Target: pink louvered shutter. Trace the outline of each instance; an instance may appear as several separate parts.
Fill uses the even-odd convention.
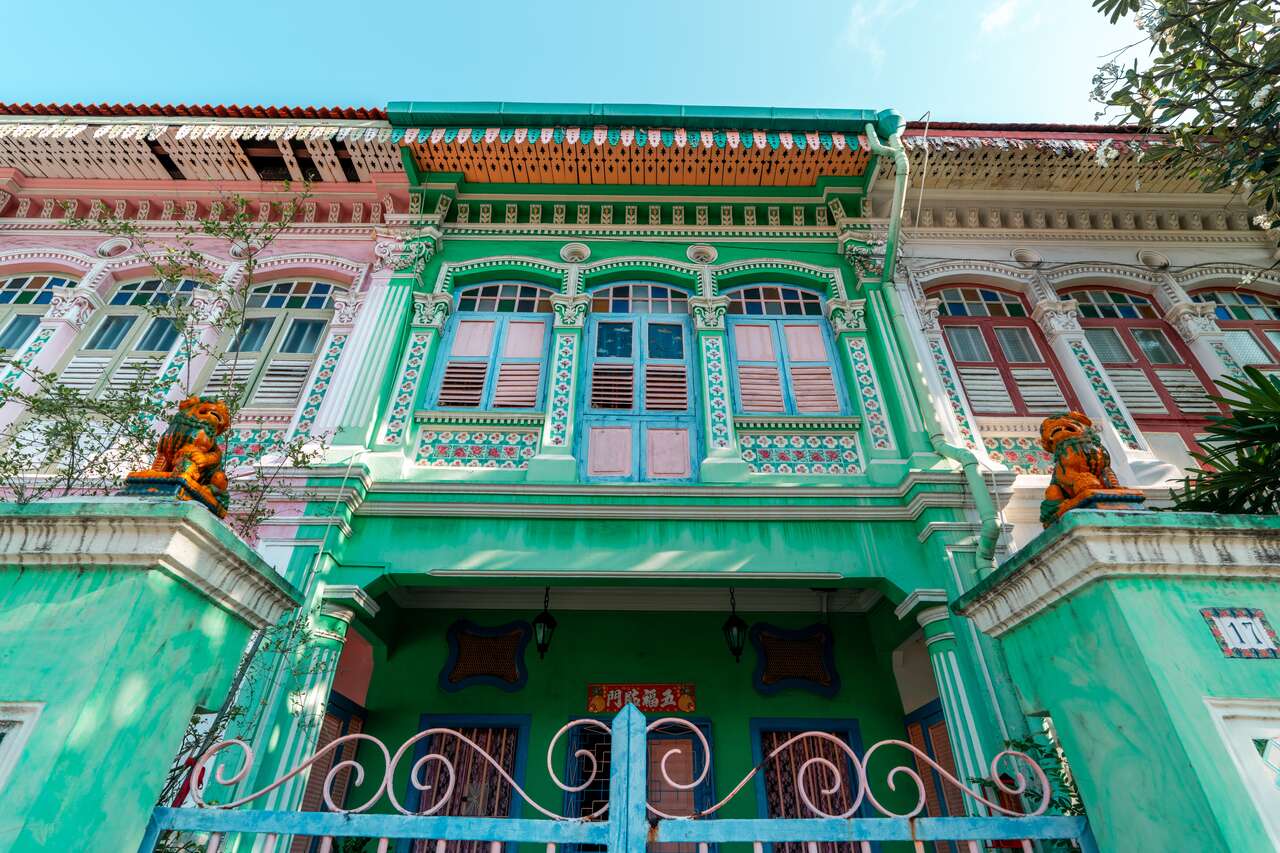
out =
[[[546,324],[542,321],[511,320],[508,324],[499,363],[492,404],[494,408],[535,408],[539,402],[539,391],[541,382]]]
[[[815,324],[783,323],[783,334],[786,344],[789,376],[797,413],[810,414],[839,412],[839,401],[834,381],[831,363],[821,328]]]
[[[619,410],[630,410],[634,404],[634,393],[633,366],[629,364],[597,363],[592,368],[590,406],[594,409]]]
[[[438,406],[476,408],[482,405],[492,352],[495,328],[495,320],[462,320],[456,327],[438,398]]]
[[[733,327],[741,409],[746,412],[784,412],[785,408],[778,355],[775,348],[772,324],[738,323]]]

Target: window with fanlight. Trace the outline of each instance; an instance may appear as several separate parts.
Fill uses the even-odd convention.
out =
[[[1113,288],[1087,287],[1066,291],[1063,296],[1077,301],[1081,325],[1090,344],[1124,403],[1144,431],[1150,430],[1180,434],[1187,446],[1194,446],[1195,434],[1203,428],[1206,416],[1221,413],[1221,408],[1210,398],[1212,383],[1173,328],[1163,319],[1156,305],[1146,295]]]
[[[728,331],[731,358],[736,377],[735,404],[740,414],[836,415],[845,412],[844,396],[839,384],[832,340],[819,295],[801,288],[781,285],[751,285],[729,292]]]
[[[203,393],[237,397],[243,405],[251,408],[293,409],[305,393],[308,378],[325,342],[337,297],[346,295],[348,288],[329,282],[310,280],[286,280],[256,285],[248,291],[242,323],[221,342],[220,355],[209,372]]]
[[[1037,324],[1031,318],[1022,296],[988,286],[950,285],[933,291],[929,294],[939,299],[939,323],[971,409],[978,415],[1041,416],[1056,413],[1077,405],[1073,393]]]
[[[26,274],[0,279],[0,352],[15,353],[29,341],[58,288],[74,288],[78,282],[69,277],[55,274]]]
[[[1280,368],[1280,298],[1263,293],[1244,290],[1206,289],[1191,294],[1190,298],[1194,301],[1213,305],[1217,323],[1223,331],[1228,348],[1239,364],[1276,369]]]
[[[618,282],[593,291],[584,340],[589,374],[582,392],[581,464],[583,477],[594,480],[636,481],[640,480],[687,481],[695,477],[698,445],[694,402],[696,394],[691,365],[693,330],[688,311],[688,292],[657,282]]]
[[[542,406],[552,313],[549,288],[525,282],[501,282],[472,287],[456,294],[457,309],[450,320],[442,345],[442,352],[429,396],[431,404],[440,409],[508,410],[536,410]]]
[[[164,305],[190,300],[201,285],[189,279],[174,282],[154,278],[120,284],[82,334],[79,347],[60,373],[59,380],[62,384],[93,396],[109,392],[142,391],[157,378],[171,354],[180,344],[180,334],[172,319],[163,315]]]

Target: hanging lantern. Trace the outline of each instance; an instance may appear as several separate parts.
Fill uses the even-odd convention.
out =
[[[724,623],[722,628],[728,647],[736,662],[740,662],[747,636],[748,625],[736,612],[736,600],[733,588],[729,588],[731,610],[731,615]]]
[[[544,658],[549,648],[557,623],[554,617],[549,613],[549,587],[546,587],[544,595],[544,609],[532,622],[535,644],[540,659]]]

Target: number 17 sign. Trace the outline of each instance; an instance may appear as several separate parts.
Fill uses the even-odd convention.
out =
[[[1234,658],[1280,658],[1280,644],[1275,631],[1267,621],[1262,610],[1251,608],[1205,608],[1200,611],[1226,656]]]

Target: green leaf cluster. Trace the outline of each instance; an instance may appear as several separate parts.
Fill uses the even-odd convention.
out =
[[[1280,22],[1280,0],[1093,0],[1093,6],[1114,21],[1134,14],[1150,46],[1150,65],[1106,63],[1094,77],[1094,98],[1120,111],[1123,117],[1162,134],[1162,140],[1144,155],[1164,162],[1171,169],[1198,177],[1207,191],[1235,191],[1246,196],[1250,205],[1264,211],[1257,223],[1268,228],[1280,219],[1280,37],[1275,33]]]
[[[1217,384],[1234,397],[1215,397],[1232,408],[1229,415],[1211,417],[1201,444],[1204,450],[1192,454],[1202,467],[1190,473],[1174,496],[1174,508],[1178,510],[1242,514],[1280,514],[1280,381],[1252,367],[1245,367],[1244,379],[1223,378]]]

